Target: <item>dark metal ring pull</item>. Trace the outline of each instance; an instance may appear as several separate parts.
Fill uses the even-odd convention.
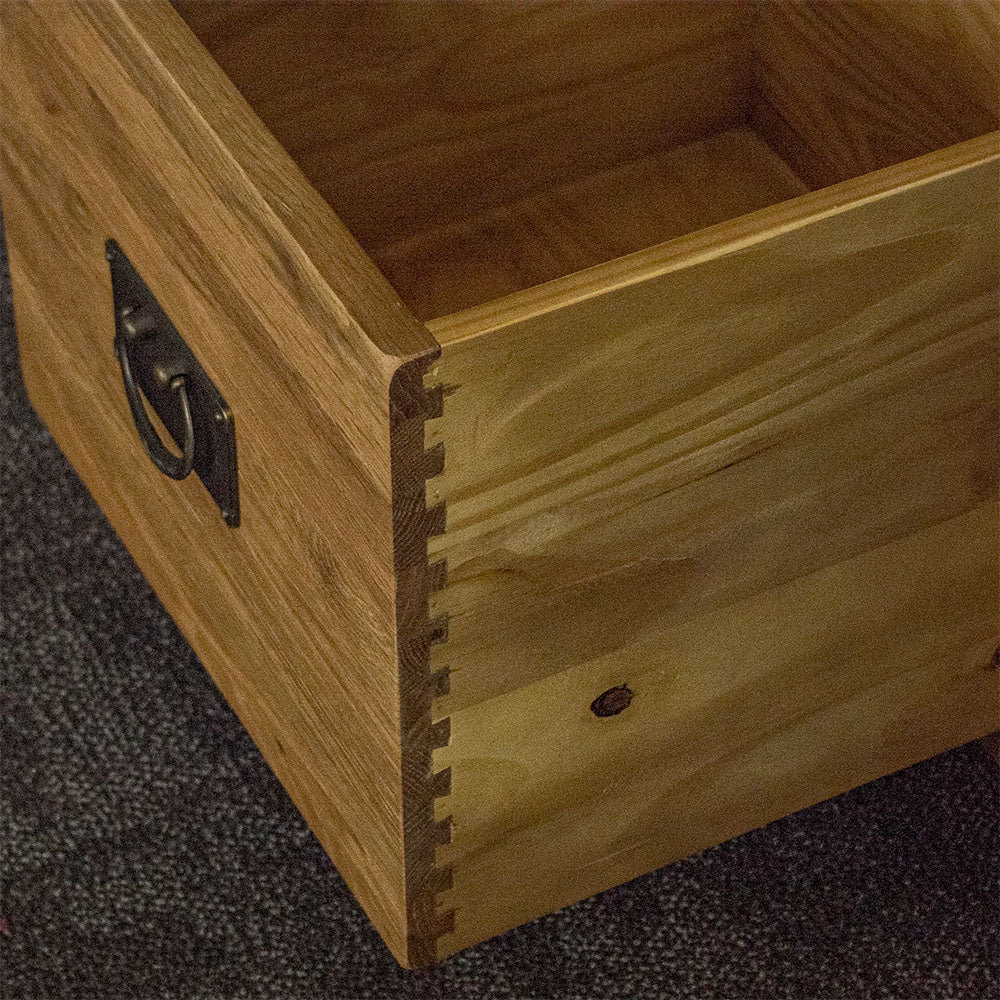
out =
[[[226,524],[234,528],[240,525],[240,513],[234,416],[222,394],[116,241],[108,239],[105,249],[110,268],[114,314],[114,351],[121,368],[126,397],[137,430],[148,457],[161,472],[175,480],[186,479],[193,471],[216,503]]]
[[[177,395],[181,410],[183,425],[183,446],[181,455],[174,454],[165,446],[149,418],[138,387],[132,373],[126,341],[120,334],[115,339],[115,350],[121,369],[125,391],[135,425],[147,453],[156,467],[167,476],[177,480],[185,479],[192,471],[195,454],[195,438],[194,423],[187,388],[187,375],[181,374],[169,378],[169,386]]]

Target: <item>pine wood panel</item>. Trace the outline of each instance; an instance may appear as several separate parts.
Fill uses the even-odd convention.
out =
[[[413,924],[429,911],[431,849],[426,594],[422,421],[429,402],[419,382],[434,345],[166,4],[108,4],[5,4],[0,11],[0,163],[17,321],[26,383],[35,406],[390,945],[403,963],[428,959],[437,926]],[[236,416],[243,521],[229,530],[195,476],[179,484],[160,476],[145,456],[130,420],[112,347],[114,323],[104,240],[117,237],[223,393]],[[413,841],[404,848],[403,825],[413,827]],[[203,114],[198,88],[213,97]]]
[[[503,296],[805,193],[807,189],[786,164],[750,129],[732,129],[561,185],[456,222],[429,229],[414,238],[372,251],[374,260],[411,309],[421,320],[439,317]]]
[[[817,193],[709,233],[674,252],[665,244],[661,267],[639,254],[632,284],[614,267],[594,269],[590,295],[571,279],[549,286],[549,299],[513,297],[507,323],[499,303],[432,326],[444,343],[432,375],[446,393],[445,416],[428,424],[428,442],[447,441],[448,466],[429,486],[431,500],[447,503],[447,534],[431,541],[431,554],[448,561],[450,585],[434,602],[451,616],[446,654],[457,675],[445,712],[566,668],[588,653],[613,648],[629,635],[838,558],[979,503],[992,481],[995,387],[990,363],[996,332],[998,143],[996,135],[929,160],[923,181],[904,188],[895,167],[865,183]],[[843,501],[857,502],[862,517],[829,519]],[[880,400],[894,400],[881,424],[872,423]],[[894,191],[891,195],[865,199],[864,187]],[[701,239],[714,250],[701,259]],[[490,332],[467,336],[478,325]]]
[[[1000,509],[992,503],[894,542],[638,640],[626,672],[614,655],[592,660],[451,716],[453,742],[440,758],[452,767],[453,795],[440,803],[454,818],[454,840],[441,856],[454,866],[454,886],[441,903],[455,910],[455,933],[438,941],[442,956],[552,910],[996,729],[1000,716],[999,674],[988,666],[998,637],[997,534]],[[636,694],[622,714],[597,719],[587,707],[595,694],[627,680]]]
[[[750,79],[748,33],[751,11],[745,4],[729,2],[654,3],[532,2],[474,3],[434,2],[219,4],[179,0],[177,7],[274,134],[369,251],[531,193],[738,124],[746,118]]]
[[[751,38],[755,92],[750,120],[811,187],[825,186],[962,141],[1000,127],[1000,2],[996,0],[861,0],[775,0],[759,6]]]
[[[428,424],[429,442],[448,440],[445,472],[428,483],[429,499],[447,504],[447,531],[429,546],[448,566],[448,586],[432,600],[432,612],[449,615],[448,641],[432,659],[450,665],[452,690],[433,709],[451,721],[453,740],[435,759],[451,769],[453,794],[439,805],[453,816],[454,840],[439,856],[454,867],[455,888],[441,903],[455,910],[456,934],[440,942],[445,952],[503,929],[552,908],[996,727],[995,678],[983,672],[998,638],[996,512],[1000,394],[997,378],[1000,137],[994,135],[752,216],[431,325],[444,349],[430,376],[447,396],[443,418]],[[650,708],[607,720],[588,719],[592,698],[620,683],[631,683]],[[650,721],[663,708],[695,744],[697,753]],[[692,779],[675,789],[671,755]],[[730,671],[736,688],[731,698],[719,687]],[[741,751],[755,731],[774,736]],[[717,787],[712,761],[728,762]]]

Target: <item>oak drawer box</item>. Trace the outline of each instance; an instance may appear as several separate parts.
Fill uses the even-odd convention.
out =
[[[998,639],[998,8],[995,2],[228,4],[105,3],[0,5],[1,185],[25,378],[38,410],[401,962],[425,962],[1000,726],[993,655]],[[221,429],[177,429],[153,397],[208,406],[181,360],[133,390],[137,419],[151,405],[175,438],[160,459],[183,479],[165,477],[144,454],[119,370],[153,322],[183,343],[214,390]],[[201,463],[210,442],[227,463],[234,429],[237,479]]]

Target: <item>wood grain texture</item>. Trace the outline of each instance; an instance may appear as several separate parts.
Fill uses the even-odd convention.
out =
[[[454,911],[455,933],[438,941],[442,956],[525,921],[981,735],[996,726],[1000,715],[995,671],[986,669],[997,635],[997,528],[1000,508],[991,504],[666,630],[636,649],[627,674],[613,658],[598,658],[452,716],[452,745],[440,758],[452,768],[454,794],[441,804],[454,816],[454,842],[441,853],[453,866],[454,887],[440,902]],[[636,695],[623,714],[599,720],[588,710],[591,697],[627,677]]]
[[[431,556],[448,561],[448,586],[432,600],[432,613],[448,613],[451,690],[433,709],[451,720],[453,741],[436,762],[451,769],[454,841],[440,856],[454,865],[455,888],[442,901],[455,911],[455,935],[441,940],[445,952],[501,930],[550,909],[995,727],[996,708],[982,670],[997,640],[998,351],[1000,137],[994,135],[779,207],[434,325],[444,352],[430,373],[448,399],[444,418],[428,423],[429,441],[448,440],[448,466],[428,484],[430,501],[447,503],[448,532],[431,542]],[[591,730],[587,707],[603,690],[621,682],[636,688],[635,707]],[[667,710],[700,749],[696,754],[641,710],[644,694],[651,711]],[[672,791],[671,754],[707,779]],[[712,760],[729,762],[720,786],[712,786]],[[849,735],[844,744],[830,726],[834,717]]]
[[[426,664],[428,566],[406,555],[426,537],[422,478],[428,473],[419,428],[434,399],[419,384],[435,346],[166,4],[5,4],[0,7],[0,155],[3,198],[24,374],[34,404],[398,958],[406,964],[432,951],[433,926],[415,927],[430,874],[416,869],[405,851],[403,828],[429,816],[431,728],[418,714],[431,695]],[[168,481],[146,460],[128,413],[112,348],[114,325],[104,240],[118,239],[234,410],[237,430],[243,524],[228,530],[199,481]],[[407,525],[409,543],[396,536]]]
[[[462,220],[431,228],[412,239],[372,250],[375,261],[415,314],[423,320],[440,317],[598,264],[805,193],[808,188],[755,133],[747,129],[732,129],[572,181]]]
[[[428,425],[430,443],[447,440],[449,460],[443,475],[429,483],[431,500],[448,503],[448,534],[430,544],[432,556],[448,559],[449,660],[460,675],[448,704],[454,708],[555,671],[627,634],[619,609],[636,628],[722,598],[731,586],[746,586],[774,559],[799,573],[805,559],[847,556],[838,546],[872,542],[845,520],[841,542],[814,528],[840,490],[860,489],[854,468],[830,469],[816,440],[797,428],[829,425],[828,444],[858,461],[868,455],[869,517],[887,531],[908,527],[907,518],[944,514],[941,504],[980,501],[989,465],[997,275],[997,136],[951,154],[970,165],[887,195],[853,204],[835,189],[798,199],[796,225],[763,212],[745,221],[743,232],[723,227],[711,257],[679,253],[663,271],[638,269],[635,281],[575,301],[554,292],[549,309],[523,314],[516,299],[507,325],[485,306],[479,319],[495,325],[485,335],[454,338],[455,327],[432,325],[443,341],[443,355],[431,373],[447,394],[446,417]],[[887,395],[896,400],[893,420],[875,439],[863,407]],[[908,426],[922,408],[924,434],[953,436],[921,439]],[[956,372],[930,394],[920,380]],[[965,379],[979,408],[965,404]],[[794,530],[802,543],[777,544]],[[925,451],[941,468],[916,460]]]
[[[369,252],[543,189],[736,125],[746,117],[750,82],[748,32],[751,11],[745,4],[729,2],[646,3],[540,2],[466,3],[209,3],[178,0],[178,9],[276,136]]]
[[[212,3],[178,0],[177,7],[419,317],[434,318],[527,288],[802,192],[917,156],[999,127],[1000,7],[995,0],[875,2],[682,2],[326,3]]]
[[[752,36],[754,88],[750,121],[812,188],[830,185],[1000,128],[1000,2],[996,0],[837,0],[777,0],[759,5]]]
[[[447,636],[447,616],[429,617],[429,597],[445,585],[445,564],[428,565],[428,539],[444,530],[444,508],[426,506],[426,479],[440,474],[444,466],[444,446],[424,451],[425,421],[443,415],[441,392],[424,390],[423,380],[432,358],[424,358],[399,368],[390,387],[390,405],[397,647],[400,691],[400,730],[403,803],[402,816],[407,924],[406,965],[423,967],[436,961],[436,938],[454,929],[450,912],[437,912],[438,895],[452,885],[450,867],[436,864],[435,849],[450,842],[451,828],[448,818],[435,818],[435,799],[450,790],[448,770],[433,774],[433,751],[448,744],[450,729],[447,719],[432,723],[432,699],[447,693],[450,676],[446,666],[430,673],[430,649]]]

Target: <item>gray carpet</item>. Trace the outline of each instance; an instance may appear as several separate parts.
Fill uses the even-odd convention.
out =
[[[1000,998],[1000,848],[997,770],[978,744],[960,748],[531,924],[419,974],[399,970],[127,553],[30,408],[20,384],[5,281],[0,340],[2,635],[2,995],[6,1000],[202,998],[546,998],[897,998]]]

